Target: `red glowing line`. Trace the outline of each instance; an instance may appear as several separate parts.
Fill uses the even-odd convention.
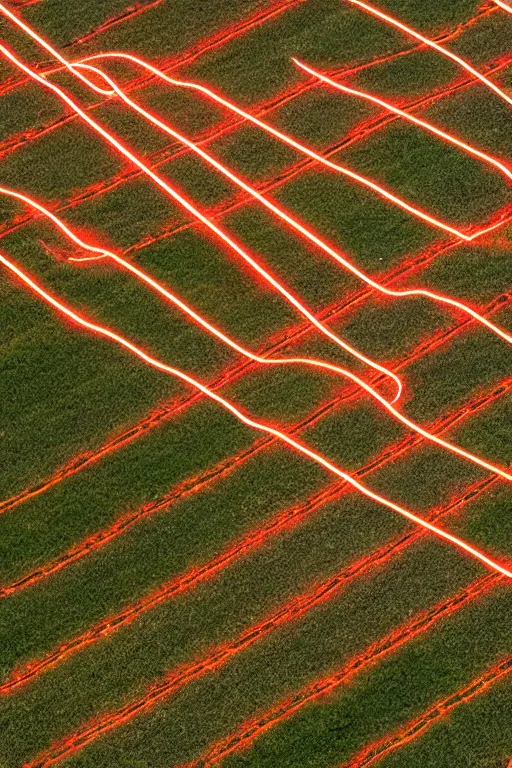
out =
[[[340,768],[363,768],[380,760],[387,755],[409,743],[451,713],[457,706],[468,703],[477,696],[482,694],[493,684],[508,674],[512,672],[512,657],[508,657],[494,666],[462,688],[442,700],[437,702],[418,717],[413,719],[399,729],[364,748],[348,762],[344,763]]]
[[[20,200],[34,208],[53,222],[70,240],[81,248],[96,255],[90,257],[80,258],[69,257],[68,261],[74,261],[78,262],[109,258],[124,270],[129,272],[156,292],[160,294],[218,339],[252,361],[265,365],[307,365],[323,369],[350,379],[355,383],[359,385],[369,394],[381,403],[388,403],[376,391],[357,376],[344,368],[317,359],[292,357],[288,358],[268,358],[262,357],[246,349],[213,325],[179,297],[142,270],[111,251],[89,245],[78,236],[58,217],[35,200],[19,192],[0,186],[0,193]]]
[[[512,572],[463,540],[419,517],[407,509],[370,490],[323,456],[286,434],[266,424],[257,421],[247,416],[232,403],[214,392],[194,378],[180,370],[167,365],[149,355],[130,341],[107,328],[90,322],[50,294],[4,255],[0,253],[0,261],[36,294],[55,309],[75,323],[98,335],[103,336],[126,349],[148,365],[167,374],[178,378],[198,390],[231,413],[242,423],[251,428],[271,435],[317,463],[329,472],[343,479],[368,498],[396,512],[417,525],[426,529],[483,563],[490,568],[512,579]],[[512,480],[512,475],[478,460],[482,466],[487,466],[505,479]]]
[[[176,80],[166,75],[156,68],[144,61],[132,55],[112,52],[99,54],[84,58],[82,62],[90,61],[104,58],[121,58],[130,60],[151,72],[156,76],[174,86],[188,88],[199,91],[226,108],[234,112],[303,154],[307,155],[317,162],[332,170],[348,177],[359,184],[370,189],[377,194],[416,217],[461,239],[469,242],[492,230],[488,228],[478,231],[472,235],[468,235],[449,225],[431,216],[427,213],[413,206],[383,187],[351,170],[320,155],[310,148],[276,129],[272,126],[238,107],[213,91],[199,84]]]
[[[170,672],[151,686],[144,696],[127,704],[117,711],[102,715],[87,722],[78,730],[62,738],[27,764],[23,768],[45,768],[72,754],[77,754],[81,749],[94,741],[100,736],[131,720],[137,715],[154,707],[157,702],[169,696],[203,675],[220,669],[234,657],[288,621],[298,618],[315,602],[314,593],[310,592],[291,601],[267,619],[248,629],[233,641],[217,645],[208,655]],[[477,596],[487,591],[501,580],[496,573],[477,580],[463,590],[433,607],[429,611],[416,614],[405,623],[355,656],[343,667],[326,680],[320,681],[294,697],[293,703],[287,702],[288,707],[287,716],[303,705],[302,696],[311,700],[349,680],[359,671],[372,666],[382,658],[396,651],[408,641],[427,631],[440,620],[447,616],[452,615]],[[193,765],[208,766],[218,761],[210,755]],[[254,723],[249,737],[244,733],[245,740],[256,737],[263,729],[258,730]],[[317,590],[317,603],[322,601],[321,590]],[[229,754],[225,749],[222,756]]]
[[[54,667],[85,647],[129,624],[157,605],[195,588],[199,584],[222,571],[284,531],[294,529],[306,518],[325,505],[341,498],[347,489],[346,484],[335,482],[298,505],[277,513],[265,524],[251,531],[205,564],[182,573],[116,614],[106,617],[84,632],[60,645],[42,658],[29,662],[16,670],[0,687],[0,695],[7,694],[31,681],[44,671]],[[126,530],[145,514],[159,510],[184,497],[175,493],[172,500],[163,499],[139,511],[138,515],[129,515],[119,519],[115,525],[90,537],[46,568],[40,568],[1,590],[0,597],[6,596],[32,586],[102,546]],[[427,533],[422,530],[415,529],[391,540],[382,546],[343,568],[339,573],[323,584],[322,595],[329,600],[333,590],[343,587],[353,578],[359,577],[397,557]],[[463,494],[441,508],[433,511],[429,518],[435,521],[462,508],[494,485],[498,479],[492,476],[466,487]],[[356,473],[359,478],[381,468],[416,446],[420,439],[412,438],[383,451],[381,455]],[[469,414],[466,407],[462,415],[444,421],[440,429],[445,430]],[[331,585],[332,591],[326,594],[326,585]]]
[[[114,94],[110,91],[104,90],[90,81],[67,62],[67,60],[60,54],[34,30],[23,22],[19,17],[2,4],[0,4],[0,13],[2,13],[38,43],[42,47],[50,53],[68,69],[72,74],[76,75],[79,79],[98,93],[102,95],[109,96]]]
[[[346,1],[358,6],[389,24],[399,29],[403,32],[454,61],[457,65],[463,68],[489,88],[495,92],[498,96],[512,106],[512,99],[502,90],[463,59],[432,40],[424,36],[407,26],[401,21],[386,14],[382,11],[360,0],[348,0]]]
[[[80,37],[74,39],[61,47],[67,48],[73,46],[80,45],[93,39],[107,30],[131,20],[162,4],[165,0],[153,0],[150,2],[146,0],[143,2],[137,2],[126,10],[115,16],[108,18],[97,27],[90,32]]]
[[[466,241],[470,241],[490,230],[482,230],[469,236],[419,209],[372,181],[350,170],[319,155],[312,150],[247,113],[238,110],[239,114],[271,133],[299,151],[312,157],[327,167],[348,177],[405,210],[412,215],[421,219],[431,225],[444,230]],[[34,79],[53,89],[67,104],[94,128],[94,121],[90,118],[59,89],[49,83],[15,59],[11,53],[2,47],[3,53],[9,57],[11,61],[21,68]],[[78,68],[68,62],[33,30],[29,26],[18,20],[0,4],[0,11],[13,18],[23,29],[30,36],[64,64],[73,72]],[[152,66],[128,54],[100,54],[86,58],[82,61],[92,60],[106,56],[118,56],[132,61],[152,72],[156,76],[174,85],[194,87],[192,84],[173,80]],[[102,135],[134,162],[133,156],[129,157],[126,148],[108,138],[108,133],[102,130]],[[226,101],[207,89],[196,85],[195,87],[226,106]],[[157,183],[162,186],[161,180],[157,181],[156,176],[151,176],[151,172],[148,167],[145,172]],[[89,82],[87,78],[81,75],[81,79],[95,90],[99,89]],[[228,108],[236,110],[232,103]],[[140,161],[136,161],[140,168]]]
[[[371,94],[348,87],[333,80],[295,58],[293,58],[294,63],[300,68],[319,80],[332,87],[346,93],[371,102],[413,123],[438,136],[448,142],[453,144],[464,151],[477,157],[483,161],[496,167],[503,175],[512,180],[512,171],[505,165],[495,158],[475,148],[454,136],[445,132],[428,122],[416,117],[405,111]]]
[[[69,121],[76,119],[76,114],[69,114],[47,125],[20,132],[0,143],[0,154],[13,151],[33,140],[54,130]],[[346,77],[384,63],[392,61],[419,50],[424,46],[418,45],[411,48],[377,58],[360,65],[339,68],[330,72],[331,76]],[[213,41],[205,41],[170,62],[161,63],[161,68],[166,71],[171,71],[176,67],[195,59],[206,51],[229,40],[224,29],[222,35],[215,37]],[[253,107],[255,112],[265,114],[315,86],[312,80],[307,83],[299,83],[283,92],[277,97]],[[497,11],[498,7],[492,6],[480,11],[472,18],[435,39],[444,41],[455,39],[464,31],[481,19]],[[151,78],[144,77],[129,81],[124,88],[129,91],[137,90],[151,82]],[[246,26],[258,24],[271,17],[268,13],[255,17],[236,28],[238,33],[243,32]],[[0,96],[24,83],[28,82],[27,78],[13,82],[5,81],[0,86]],[[509,64],[505,62],[493,66],[489,74],[493,74]],[[222,130],[227,131],[240,125],[238,121],[222,126]],[[97,102],[86,109],[93,110],[105,102]],[[466,80],[457,87],[466,87],[471,84],[472,80]],[[435,94],[432,98],[442,96],[442,91]],[[208,134],[204,140],[217,137]],[[276,15],[279,10],[275,10],[272,15]],[[283,10],[287,9],[283,6],[279,6]]]
[[[108,250],[88,245],[62,222],[59,218],[39,203],[23,194],[0,186],[0,193],[20,200],[33,207],[53,222],[70,240],[81,248],[95,254],[95,258],[108,257],[123,269],[129,272],[172,303],[218,339],[252,361],[267,365],[307,365],[323,369],[346,377],[363,389],[401,423],[426,439],[439,445],[443,448],[501,476],[505,479],[512,481],[512,475],[461,448],[430,433],[398,411],[370,385],[346,369],[319,360],[308,358],[265,358],[255,354],[240,345],[209,322],[177,296],[142,270]]]
[[[506,4],[506,3],[501,0],[494,0],[495,4],[510,14],[512,14],[512,7]]]
[[[306,0],[278,0],[267,7],[240,21],[218,31],[212,35],[194,44],[190,48],[162,63],[163,69],[171,71],[180,66],[189,64],[208,52],[224,45],[301,3]],[[80,45],[91,40],[109,29],[135,17],[160,4],[163,0],[154,0],[154,2],[141,6],[135,5],[130,11],[108,19],[91,32],[62,46],[64,48]],[[456,36],[467,26],[497,10],[493,7],[479,12],[465,24],[457,26],[451,34]],[[0,84],[0,95],[24,85],[27,81],[23,79],[19,79],[14,82]],[[66,67],[43,67],[43,75],[61,71]],[[137,79],[129,84],[130,89],[140,88],[148,83]],[[20,7],[42,1],[40,0],[26,0]],[[93,108],[106,102],[102,101],[95,104]]]
[[[397,376],[387,369],[359,352],[319,322],[313,314],[275,278],[266,270],[222,229],[214,223],[181,195],[162,178],[156,174],[117,139],[83,111],[68,95],[52,83],[45,80],[20,61],[4,46],[0,44],[0,52],[32,78],[54,92],[99,134],[148,176],[165,192],[196,218],[240,256],[323,334],[342,348],[364,363],[393,379],[397,386],[397,393],[394,402],[400,397],[402,386]]]
[[[225,738],[210,747],[206,753],[199,760],[195,760],[179,768],[209,768],[227,757],[231,753],[245,750],[260,736],[271,728],[281,723],[310,703],[326,695],[330,694],[341,686],[349,684],[358,674],[371,668],[383,659],[399,650],[403,645],[427,632],[441,620],[456,613],[477,597],[487,593],[500,582],[500,577],[494,574],[477,580],[453,596],[442,601],[426,612],[420,612],[354,656],[329,676],[315,681],[266,711],[246,721]]]
[[[221,173],[294,229],[363,281],[378,291],[388,296],[399,297],[422,296],[452,306],[461,311],[468,314],[509,343],[512,343],[512,336],[493,324],[478,313],[463,303],[446,296],[422,289],[395,290],[387,289],[379,283],[360,270],[337,251],[330,246],[310,229],[284,209],[279,207],[248,184],[196,144],[144,109],[126,95],[113,80],[96,68],[84,65],[105,79],[112,89],[126,104],[165,132],[185,145]],[[512,172],[503,167],[512,180]],[[489,157],[489,161],[501,164]],[[481,154],[478,150],[474,150],[477,154]],[[84,66],[78,63],[77,67]]]
[[[47,491],[55,485],[131,442],[194,404],[202,395],[195,394],[186,398],[168,403],[144,417],[142,421],[130,427],[126,431],[102,444],[97,450],[79,455],[60,467],[55,473],[42,482],[0,502],[0,513],[8,512],[26,501]],[[438,332],[420,344],[407,355],[395,366],[395,370],[399,370],[431,353],[466,328],[472,322],[469,318],[444,331]],[[452,250],[457,245],[452,242],[447,244],[440,244],[413,258],[403,265],[387,274],[386,281],[391,282],[403,277],[407,273],[428,266],[438,256]],[[300,326],[288,328],[273,342],[268,344],[261,349],[261,355],[267,355],[282,348],[286,348],[312,331],[312,327],[306,323]],[[372,294],[365,288],[332,306],[325,307],[321,313],[321,318],[333,320],[338,317],[345,311],[362,302]],[[216,377],[210,386],[215,389],[235,381],[252,369],[252,363],[243,363],[230,367]],[[508,307],[512,300],[512,296],[507,294],[499,296],[486,306],[485,313],[490,314]],[[332,400],[332,408],[336,407],[350,396],[346,395]],[[232,460],[238,465],[241,460],[239,456]],[[378,383],[378,377],[374,377],[374,383]],[[308,422],[302,422],[306,427]]]

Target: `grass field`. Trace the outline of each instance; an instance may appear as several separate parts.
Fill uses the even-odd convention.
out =
[[[280,768],[506,768],[512,760],[512,596],[509,579],[375,501],[269,434],[256,432],[191,387],[154,369],[116,345],[65,320],[0,264],[1,423],[0,534],[1,713],[0,767],[161,768],[210,766]],[[395,290],[421,287],[460,300],[506,332],[512,333],[512,204],[509,181],[494,167],[382,108],[319,83],[292,63],[294,56],[344,85],[377,95],[511,166],[510,104],[454,62],[346,0],[13,0],[7,4],[70,60],[112,50],[134,53],[174,77],[205,85],[323,156],[364,176],[464,234],[499,226],[470,242],[428,223],[274,137],[198,92],[172,87],[121,61],[100,64],[129,94],[307,225],[374,279]],[[0,251],[76,311],[124,336],[169,365],[182,369],[264,424],[272,424],[322,454],[372,490],[470,543],[508,569],[512,561],[512,496],[507,479],[446,450],[407,428],[351,381],[304,365],[260,365],[223,344],[111,261],[68,262],[77,250],[50,222],[26,205],[0,193]],[[425,429],[502,469],[512,465],[511,345],[461,310],[421,297],[388,298],[355,277],[193,153],[114,99],[95,93],[69,72],[47,76],[278,277],[328,329],[403,379],[404,393],[396,408]],[[119,254],[169,287],[237,342],[262,357],[314,357],[351,370],[391,400],[393,383],[328,340],[219,239],[85,124],[49,90],[0,55],[0,185],[36,198],[88,241]],[[378,7],[459,55],[512,96],[512,15],[490,0],[379,0]],[[1,41],[37,73],[53,69],[56,61],[0,12]]]

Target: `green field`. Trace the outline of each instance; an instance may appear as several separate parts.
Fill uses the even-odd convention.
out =
[[[71,768],[158,768],[211,766],[268,768],[506,768],[512,759],[512,597],[509,580],[374,501],[270,436],[258,433],[185,384],[145,365],[121,348],[64,320],[0,265],[0,697],[0,768],[62,764]],[[511,166],[510,106],[458,65],[344,0],[41,0],[26,3],[6,3],[70,59],[112,50],[134,53],[182,80],[203,83],[333,161],[362,174],[465,233],[504,220],[497,230],[467,243],[422,221],[351,180],[331,171],[198,94],[148,79],[121,63],[103,65],[139,101],[307,224],[371,276],[394,289],[423,287],[461,300],[509,333],[512,329],[512,205],[509,182],[496,169],[425,131],[362,100],[319,85],[291,63],[292,55],[347,85],[376,94]],[[265,366],[249,361],[211,336],[110,261],[73,265],[71,244],[49,223],[19,202],[0,194],[0,250],[77,311],[131,339],[155,357],[194,376],[258,420],[276,425],[330,459],[373,490],[470,542],[509,569],[512,561],[512,495],[508,481],[433,444],[406,428],[352,382],[303,366]],[[350,274],[197,157],[113,99],[103,99],[66,72],[48,76],[280,278],[329,329],[400,376],[405,386],[399,410],[423,427],[504,469],[512,465],[512,347],[462,312],[421,297],[386,298]],[[48,89],[27,80],[0,55],[0,185],[32,195],[91,241],[124,256],[168,286],[239,343],[262,356],[319,358],[354,371],[388,397],[393,391],[384,378],[328,341],[231,251],[75,116]],[[455,52],[512,95],[512,13],[474,0],[379,0],[378,6]],[[55,61],[0,15],[1,40],[39,72]]]

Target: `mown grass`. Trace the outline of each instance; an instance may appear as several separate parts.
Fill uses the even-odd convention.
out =
[[[3,761],[14,768],[87,720],[139,696],[170,669],[207,654],[214,644],[232,639],[290,599],[408,529],[400,517],[347,492],[190,591],[165,602],[48,671],[3,701]],[[332,669],[412,615],[449,596],[482,574],[482,569],[444,545],[425,537],[389,564],[347,585],[335,598],[236,656],[224,669],[187,686],[178,695],[82,751],[69,765],[170,766],[194,758],[245,720]],[[251,530],[333,481],[318,467],[275,445],[139,523],[104,547],[31,588],[2,601],[4,679],[18,665],[37,658],[192,567],[203,564]],[[2,481],[2,498],[44,479],[79,451],[94,449],[157,406],[186,398],[185,388],[131,360],[126,354],[61,322],[12,281],[1,281],[4,424],[2,438],[10,459]],[[501,588],[452,617],[328,700],[307,708],[258,740],[250,753],[228,759],[225,764],[321,766],[339,764],[371,740],[400,725],[482,671],[508,649],[503,617],[510,616],[510,594]],[[92,533],[255,444],[258,436],[212,405],[200,401],[132,442],[0,518],[4,584],[54,559]],[[288,59],[292,54],[324,69],[361,62],[408,47],[402,36],[347,6],[312,0],[181,68],[180,75],[211,84],[247,106],[273,97],[303,79]],[[124,274],[104,264],[74,267],[55,260],[64,242],[38,219],[3,238],[2,247],[60,295],[95,319],[111,324],[159,356],[210,382],[237,360]],[[302,320],[200,227],[192,226],[131,253],[144,268],[168,283],[224,329],[255,351]],[[501,177],[408,126],[394,123],[335,155],[336,160],[379,180],[453,224],[479,223],[511,199]],[[277,188],[272,195],[308,221],[367,270],[380,274],[446,238],[342,177],[313,168]],[[404,369],[406,414],[424,424],[454,410],[510,373],[511,357],[504,343],[474,325]],[[17,150],[3,161],[2,182],[55,203],[124,170],[123,162],[74,120]],[[348,297],[360,284],[251,203],[221,216],[222,222],[316,311]],[[463,320],[422,300],[385,301],[372,297],[329,323],[348,341],[383,361],[400,361],[421,342]],[[182,212],[139,177],[67,210],[63,218],[120,250],[189,222]],[[187,2],[164,4],[97,37],[76,53],[113,47],[168,58],[263,3],[230,4],[217,0],[198,15]],[[485,473],[437,448],[419,446],[375,472],[364,482],[379,492],[422,513],[447,502]],[[343,381],[293,369],[254,370],[222,391],[260,418],[291,426],[343,391]],[[357,470],[405,432],[366,399],[342,404],[302,432],[303,439],[351,471]],[[409,280],[483,305],[510,288],[509,244],[501,231],[499,240],[451,249]],[[312,89],[271,114],[269,121],[323,151],[377,112],[327,89]],[[454,715],[454,754],[470,766],[499,765],[510,744],[505,683]],[[503,107],[479,87],[471,87],[428,108],[424,115],[505,158],[511,145]],[[357,83],[390,98],[411,100],[452,82],[458,71],[440,57],[421,51],[360,73]],[[300,156],[247,126],[212,142],[211,151],[253,182],[277,178]],[[446,526],[501,558],[510,555],[509,491],[502,483],[446,521]],[[449,432],[452,440],[503,465],[510,464],[510,402],[504,398]],[[188,154],[164,164],[159,171],[212,212],[235,197],[225,181]],[[186,132],[197,136],[226,117],[191,96],[152,85],[139,96]],[[62,46],[103,20],[103,3],[85,15],[77,5],[63,24],[63,5],[47,0],[26,10],[28,18]],[[433,34],[470,18],[477,4],[464,1],[430,4],[390,1],[387,8]],[[468,29],[453,46],[477,63],[507,53],[509,20],[496,14]],[[58,113],[49,97],[27,87],[3,97],[9,111],[1,137],[53,120]],[[140,123],[109,104],[93,112],[140,150],[159,152],[170,143]],[[451,728],[443,723],[387,762],[423,766],[450,738]],[[319,355],[364,371],[313,333],[286,347],[286,354]],[[23,208],[1,201],[6,223]],[[510,310],[495,313],[492,320],[510,329]],[[499,739],[487,725],[494,716],[502,723]],[[115,14],[124,4],[107,4]]]

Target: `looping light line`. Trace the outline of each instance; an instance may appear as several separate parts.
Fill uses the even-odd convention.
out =
[[[369,384],[348,370],[319,360],[308,358],[265,358],[251,352],[213,325],[183,300],[145,272],[111,251],[88,244],[69,228],[62,220],[39,203],[26,195],[4,187],[0,187],[0,193],[19,200],[31,206],[48,218],[76,245],[95,255],[87,259],[69,259],[82,261],[108,257],[124,270],[129,272],[165,298],[214,336],[244,356],[260,364],[273,365],[306,365],[326,370],[349,379],[359,386],[386,409],[392,416],[405,426],[431,442],[500,476],[506,480],[512,481],[512,474],[451,443],[424,429],[397,410]]]
[[[180,370],[167,365],[149,355],[126,338],[105,327],[91,322],[51,294],[0,251],[0,262],[45,302],[76,324],[97,335],[105,337],[124,348],[150,366],[183,381],[198,390],[232,414],[242,423],[249,427],[271,435],[317,463],[328,471],[344,480],[366,497],[394,511],[419,526],[427,530],[478,560],[489,568],[512,580],[512,570],[502,565],[470,544],[413,513],[409,510],[372,491],[320,454],[312,450],[304,444],[275,428],[249,417],[230,401],[215,393],[194,378]]]
[[[102,76],[116,94],[129,106],[159,128],[182,143],[251,196],[295,230],[364,282],[385,295],[396,297],[420,296],[455,308],[469,315],[508,343],[512,344],[512,335],[492,323],[467,305],[450,297],[423,289],[390,290],[360,270],[338,251],[331,247],[309,228],[283,208],[278,206],[247,183],[193,142],[178,132],[167,123],[162,121],[153,114],[144,109],[130,98],[126,94],[113,80],[98,69],[80,63],[75,65],[93,70],[98,76]],[[503,167],[512,180],[512,171]],[[478,150],[471,150],[479,154]]]
[[[390,370],[364,355],[327,328],[286,288],[257,261],[252,257],[229,235],[181,195],[167,182],[155,173],[115,137],[92,118],[61,89],[43,78],[22,62],[4,45],[0,43],[0,52],[9,60],[32,78],[52,91],[90,126],[95,131],[150,178],[168,195],[203,224],[258,273],[325,336],[358,359],[393,380],[397,388],[397,392],[392,402],[396,402],[401,395],[402,387],[400,379]]]
[[[453,60],[456,64],[472,74],[476,78],[482,82],[485,86],[495,92],[499,97],[510,105],[512,105],[512,98],[473,67],[466,61],[434,41],[422,35],[403,23],[397,19],[388,15],[382,11],[360,0],[346,0],[351,4],[356,5],[387,23],[399,29],[403,32],[438,52],[444,56]],[[494,0],[502,8],[503,4]]]

